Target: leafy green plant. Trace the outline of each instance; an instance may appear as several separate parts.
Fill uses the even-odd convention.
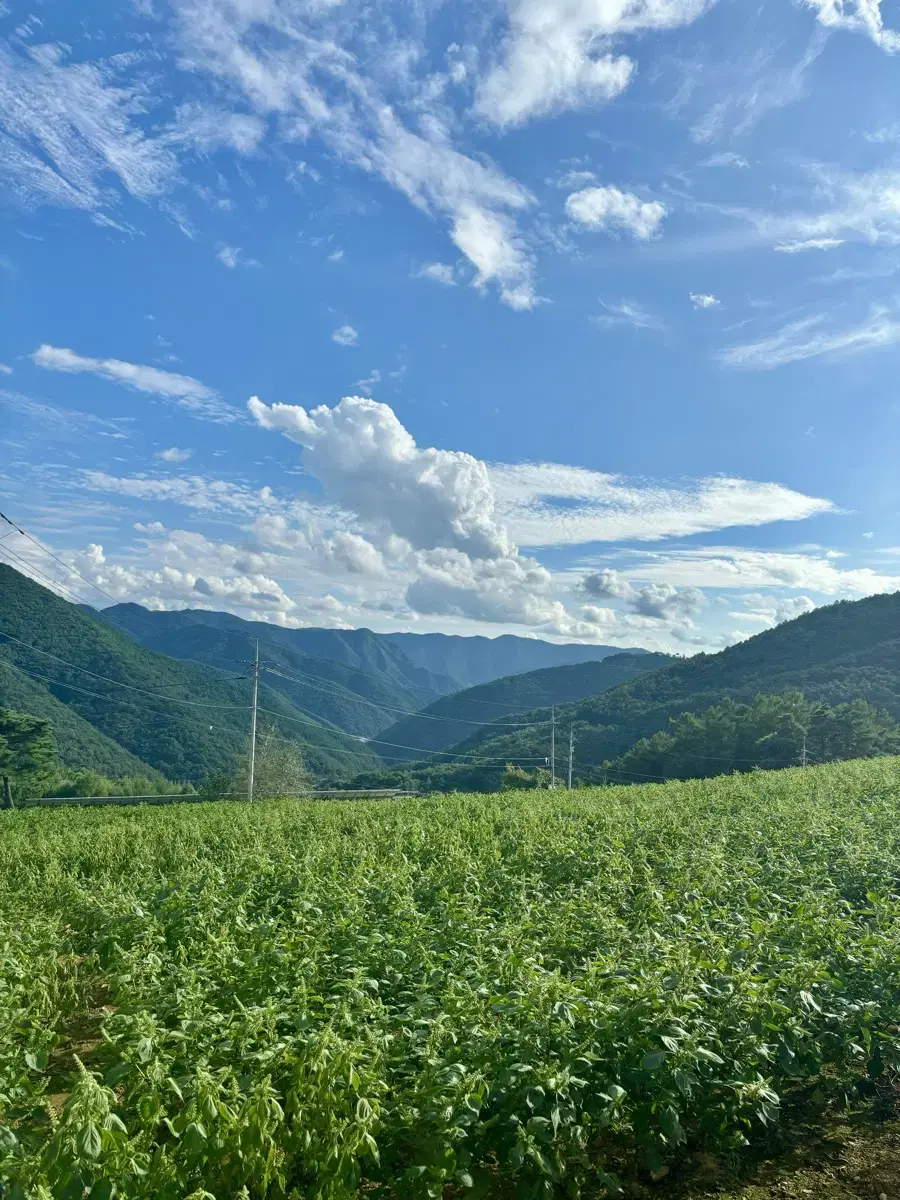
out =
[[[88,1195],[136,1200],[223,1197],[348,1200],[360,1194],[439,1198],[448,1187],[481,1195],[506,1186],[529,1198],[617,1190],[617,1164],[629,1159],[652,1177],[693,1146],[724,1153],[761,1137],[780,1117],[782,1096],[812,1080],[827,1102],[843,1103],[861,1079],[900,1067],[898,760],[882,759],[629,789],[511,792],[333,805],[305,800],[110,809],[28,809],[0,814],[0,1192],[17,1200]]]

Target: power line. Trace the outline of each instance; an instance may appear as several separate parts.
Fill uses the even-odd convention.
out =
[[[74,567],[67,563],[10,519],[4,513],[0,512],[0,517],[8,523],[15,532],[26,538],[42,551],[47,554],[66,570],[74,574],[90,587],[91,586],[118,606],[122,602],[99,585],[85,576]],[[180,616],[193,624],[206,629],[218,629],[205,620],[195,618],[188,609],[174,610]],[[403,679],[402,685],[426,692],[440,699],[447,698],[449,694]],[[377,676],[369,672],[336,659],[328,660],[338,664],[341,668],[364,676],[370,680],[377,680]],[[469,702],[522,711],[522,704],[506,704],[502,702],[490,701],[471,697]],[[305,651],[297,651],[269,639],[257,638],[264,644],[278,650],[282,653],[286,652],[300,653],[307,657],[318,657],[313,655],[307,655]],[[226,627],[222,632],[231,633],[249,641],[253,641],[253,635],[243,630]],[[86,603],[83,598],[79,597],[64,585],[43,574],[43,579],[49,579],[52,586],[69,590],[71,595],[76,595],[76,603]],[[111,620],[131,636],[132,632],[127,625],[103,611],[105,620]],[[14,555],[30,569],[41,575],[38,569],[33,567],[27,560],[18,555]],[[410,715],[424,715],[419,712],[408,712],[398,708],[396,711]],[[453,718],[441,718],[429,715],[429,719],[453,720]],[[144,623],[147,627],[151,627],[151,622],[144,618]],[[471,724],[484,724],[479,722],[466,721]],[[357,693],[350,693],[361,700]],[[536,724],[535,722],[513,724]],[[494,721],[486,724],[500,724]],[[381,706],[389,709],[393,706]],[[370,704],[375,702],[363,701]],[[464,691],[469,689],[458,689]]]
[[[381,710],[397,712],[407,716],[430,720],[457,724],[462,723],[474,725],[481,729],[504,728],[520,728],[543,724],[543,722],[494,722],[476,721],[460,717],[448,717],[430,714],[423,710],[405,710],[393,705],[380,704],[353,693],[354,699],[359,702]],[[318,691],[337,696],[342,694],[325,687],[308,684],[291,676],[280,670],[269,666],[264,666],[263,669],[272,674]],[[304,672],[297,671],[297,674],[305,675]],[[318,677],[306,676],[313,679]]]
[[[246,705],[226,705],[187,700],[148,690],[98,674],[24,641],[0,630],[0,636],[25,647],[30,650],[48,657],[74,670],[80,671],[92,677],[109,683],[115,686],[120,687],[166,701],[198,707],[223,710],[245,711],[250,707]]]

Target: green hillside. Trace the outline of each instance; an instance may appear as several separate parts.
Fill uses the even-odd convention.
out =
[[[716,654],[700,654],[586,700],[564,706],[557,714],[562,725],[575,724],[579,767],[596,765],[625,753],[636,741],[666,728],[670,717],[689,711],[701,711],[728,698],[745,702],[762,692],[775,693],[798,688],[809,698],[836,704],[860,698],[898,719],[900,715],[900,592],[854,601],[841,601],[785,623]],[[538,726],[501,736],[477,733],[453,748],[460,753],[475,751],[479,756],[517,758],[546,752],[548,729]]]
[[[0,647],[0,706],[51,720],[53,738],[59,760],[65,765],[76,769],[87,768],[113,778],[137,774],[152,776],[156,774],[149,765],[122,747],[61,701],[41,682],[15,669]]]
[[[131,636],[145,648],[183,660],[193,660],[231,673],[253,656],[256,638],[260,638],[260,657],[267,668],[262,677],[268,686],[284,694],[298,711],[354,734],[371,737],[392,724],[398,712],[417,710],[433,695],[439,681],[409,664],[408,675],[425,680],[421,688],[405,676],[401,652],[382,651],[363,642],[364,653],[357,654],[353,663],[308,655],[296,646],[296,632],[331,633],[327,631],[293,631],[236,618],[222,622],[228,614],[191,612],[153,612],[130,603],[91,613],[94,617]]]
[[[54,681],[33,680],[36,685],[102,734],[170,779],[197,780],[210,771],[230,771],[246,746],[249,724],[250,685],[238,677],[239,663],[232,674],[153,653],[10,568],[0,565],[0,658],[22,670]],[[263,721],[275,724],[280,735],[303,743],[310,767],[318,777],[335,778],[378,761],[369,749],[331,728],[314,724],[281,693],[261,683],[259,697]],[[104,769],[96,760],[76,762],[81,726],[60,725],[56,734],[61,759],[70,764]],[[0,702],[29,712],[21,698],[0,696]],[[8,668],[1,679],[28,677]]]
[[[396,645],[418,666],[449,677],[456,681],[456,689],[466,688],[515,674],[524,673],[543,668],[599,660],[621,652],[621,648],[580,643],[559,644],[512,635],[503,635],[495,637],[449,635],[438,633],[421,634],[403,632],[380,636]]]
[[[253,640],[257,638],[270,650],[276,645],[296,654],[307,656],[321,664],[326,660],[340,665],[346,670],[334,678],[352,690],[364,683],[361,677],[375,678],[383,684],[408,692],[415,701],[414,707],[420,707],[437,696],[457,690],[461,685],[455,680],[417,665],[386,635],[377,634],[367,629],[350,630],[309,628],[289,629],[263,622],[247,621],[230,613],[204,610],[187,610],[162,613],[149,611],[136,604],[122,604],[108,607],[95,614],[120,629],[124,626],[142,640],[153,625],[170,636],[182,629],[196,629],[199,624],[245,636],[245,643],[239,657],[246,659],[252,651]],[[166,653],[176,653],[161,642],[152,647]]]
[[[492,681],[437,700],[417,715],[399,720],[384,732],[382,740],[423,749],[423,755],[407,754],[408,759],[415,759],[447,749],[475,734],[477,726],[491,726],[495,733],[503,732],[502,726],[517,719],[523,711],[579,700],[606,690],[636,676],[668,666],[675,660],[669,655],[620,653],[597,661],[541,669]]]

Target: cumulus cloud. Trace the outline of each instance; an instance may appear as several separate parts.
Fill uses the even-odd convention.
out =
[[[614,234],[620,232],[625,232],[637,240],[648,240],[657,234],[667,213],[666,207],[660,201],[643,201],[637,196],[614,187],[590,187],[571,194],[566,201],[565,210],[570,219],[592,230]]]
[[[534,117],[569,108],[577,108],[614,97],[627,87],[635,68],[630,58],[613,52],[613,41],[617,37],[692,23],[708,6],[707,0],[613,0],[609,3],[590,0],[548,4],[541,0],[509,0],[509,27],[500,60],[480,83],[476,96],[476,111],[501,126],[513,126]]]
[[[791,620],[812,611],[817,607],[814,601],[807,595],[791,596],[766,595],[759,593],[752,593],[742,597],[746,612],[742,613],[736,612],[731,615],[736,617],[755,620],[769,627]]]
[[[334,330],[331,335],[331,340],[339,345],[347,347],[353,347],[357,345],[358,341],[358,333],[356,329],[349,324],[345,324]]]
[[[69,373],[89,373],[144,393],[155,395],[173,402],[196,416],[220,423],[230,423],[242,420],[242,414],[224,401],[217,392],[191,377],[146,366],[110,358],[102,359],[80,355],[69,349],[42,344],[31,356],[33,362],[40,368]]]
[[[276,404],[267,406],[254,396],[247,405],[251,414],[263,428],[280,431],[304,448],[303,467],[320,481],[329,499],[382,532],[398,535],[417,549],[449,548],[483,558],[512,553],[509,536],[495,517],[493,492],[485,463],[463,452],[419,447],[389,406],[364,397],[345,397],[334,407],[320,406],[309,411],[299,406]]]
[[[707,309],[719,306],[720,302],[716,296],[709,294],[690,292],[689,298],[691,302],[696,309]]]
[[[652,583],[636,588],[615,570],[605,569],[584,577],[581,586],[584,594],[592,599],[615,599],[623,603],[627,609],[640,616],[662,621],[689,621],[700,614],[706,604],[706,596],[694,586],[679,589],[668,583]]]
[[[192,449],[185,449],[177,447],[171,447],[157,452],[154,456],[165,462],[176,464],[184,462],[191,458],[194,452]]]

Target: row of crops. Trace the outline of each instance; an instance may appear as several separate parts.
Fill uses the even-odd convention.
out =
[[[0,814],[0,1195],[19,1197],[307,1197],[334,1200],[365,1194],[420,1197],[462,1193],[537,1196],[615,1193],[623,1172],[659,1172],[694,1145],[720,1151],[758,1140],[779,1117],[781,1099],[811,1077],[834,1098],[900,1061],[900,760],[881,760],[658,787],[345,804],[278,802],[143,809],[28,811]]]

